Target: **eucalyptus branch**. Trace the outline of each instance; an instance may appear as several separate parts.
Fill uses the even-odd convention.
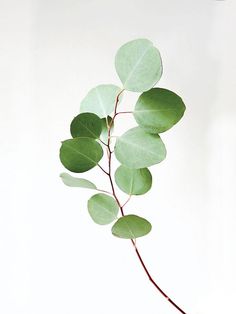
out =
[[[65,168],[76,173],[84,173],[97,165],[108,178],[112,192],[97,188],[95,184],[85,179],[73,177],[67,173],[60,174],[63,181],[67,186],[93,189],[100,193],[94,194],[87,202],[88,211],[93,221],[98,224],[103,225],[114,223],[111,229],[113,236],[130,240],[141,265],[147,276],[156,289],[182,314],[186,314],[159,286],[151,275],[136,245],[136,239],[146,235],[152,230],[152,224],[144,218],[133,214],[125,215],[124,208],[133,195],[143,195],[151,189],[152,183],[152,177],[149,167],[159,163],[166,158],[166,148],[159,134],[168,130],[176,124],[182,117],[185,110],[185,106],[181,98],[172,91],[161,88],[152,88],[160,80],[162,73],[162,63],[159,51],[148,39],[138,39],[127,43],[118,50],[115,60],[116,71],[123,85],[123,89],[114,85],[99,85],[89,91],[86,97],[81,101],[80,112],[72,121],[70,127],[72,138],[63,142],[60,151],[60,159]],[[116,118],[123,114],[132,114],[138,125],[116,138],[115,146],[111,145],[112,133]],[[124,91],[129,91],[141,93],[136,103],[133,111],[117,111]],[[99,163],[104,154],[101,144],[105,146],[108,166],[108,170],[104,169]],[[115,185],[128,196],[127,200],[122,204],[117,195]],[[113,154],[121,164],[112,175],[112,158]],[[121,217],[117,218],[120,210]]]
[[[155,287],[172,305],[179,311],[183,314],[186,314],[169,296],[160,288],[150,274],[137,247],[136,243],[136,239],[131,239],[131,241],[135,249],[136,254],[146,274],[151,282]],[[110,141],[111,135],[110,137],[112,123],[108,129],[108,145],[107,149],[109,154],[108,155],[108,160],[109,170],[108,174],[113,194],[114,197],[120,209],[122,216],[125,216],[123,207],[127,204],[131,197],[131,195],[130,194],[126,202],[121,207],[121,204],[116,194],[113,181],[111,174],[111,163],[112,159],[110,147]],[[120,92],[116,98],[115,109],[114,111],[115,113],[112,119],[113,124],[117,115],[116,110],[119,101],[119,97],[121,94]]]

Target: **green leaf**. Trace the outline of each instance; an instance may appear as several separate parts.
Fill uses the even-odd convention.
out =
[[[105,118],[103,118],[101,119],[102,125],[102,129],[101,138],[106,144],[108,141],[108,130],[107,123],[109,126],[112,120],[113,119],[109,116]],[[114,128],[114,121],[111,128],[111,132]]]
[[[115,104],[117,95],[118,95],[121,90],[120,88],[114,85],[99,85],[89,91],[86,97],[82,100],[80,108],[80,112],[90,112],[94,113],[100,117],[101,118],[108,116],[110,113],[114,111]]]
[[[115,65],[117,73],[125,89],[130,91],[139,92],[147,91],[151,88],[158,82],[161,77],[162,73],[162,63],[160,55],[158,49],[154,47],[152,42],[146,39],[136,39],[125,44],[119,49],[116,55],[115,60]]]
[[[103,151],[101,145],[97,143],[94,139],[88,138],[73,138],[75,139],[70,139],[63,142],[60,151],[60,159],[63,165],[69,170],[73,172],[78,173],[84,172],[96,166],[101,159],[103,155]]]
[[[141,94],[136,104],[134,113],[134,117],[138,124],[149,133],[160,133],[165,131],[169,129],[173,126],[180,120],[183,115],[185,110],[185,106],[182,100],[178,95],[171,91],[166,89],[160,88],[154,88],[150,90]]]
[[[91,182],[88,180],[81,178],[77,178],[70,175],[66,173],[61,173],[60,176],[64,184],[70,187],[76,187],[83,188],[92,189],[96,190],[97,189],[96,185]]]
[[[102,123],[100,118],[96,115],[92,113],[81,113],[73,119],[72,124],[71,122],[70,128],[71,134],[73,138],[78,137],[90,137],[95,139],[99,138],[100,135],[102,131]]]
[[[139,195],[144,194],[148,191],[150,190],[152,183],[152,176],[150,172],[147,168],[139,169],[131,169],[121,165],[122,166],[118,167],[115,173],[115,180],[118,187],[124,192],[130,195]]]
[[[148,167],[158,163],[165,159],[166,155],[166,151],[165,146],[158,134],[153,135],[153,134],[146,133],[143,129],[139,127],[135,127],[125,132],[122,136],[117,139],[115,146],[115,155],[118,160],[122,164],[129,168],[136,169]]]
[[[120,238],[131,239],[135,239],[139,237],[141,237],[149,233],[150,232],[152,227],[150,223],[145,219],[141,217],[134,215],[127,215],[118,219],[117,222],[113,225],[112,230],[112,234]]]
[[[117,203],[113,197],[106,195],[102,193],[98,193],[91,197],[88,201],[88,210],[91,217],[95,223],[102,225],[108,224],[115,220],[117,217],[119,209]]]

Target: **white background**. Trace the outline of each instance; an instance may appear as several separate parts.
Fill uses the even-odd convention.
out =
[[[142,215],[152,221],[153,229],[150,235],[138,241],[138,245],[153,276],[161,287],[189,314],[212,314],[235,313],[235,279],[236,193],[235,189],[236,167],[235,44],[236,1],[190,0],[135,0],[129,1],[93,0],[42,0],[34,1],[0,0],[1,9],[0,48],[1,66],[0,121],[1,125],[0,140],[1,195],[0,226],[0,312],[4,314],[70,314],[81,313],[116,314],[124,313],[173,314],[177,312],[154,288],[146,277],[136,257],[129,241],[114,238],[110,233],[110,226],[102,227],[94,224],[87,213],[86,202],[92,192],[84,190],[70,189],[61,183],[58,174],[64,170],[58,159],[59,142],[69,137],[69,122],[79,111],[79,104],[90,88],[102,83],[120,84],[114,68],[114,55],[118,48],[127,41],[141,37],[149,38],[161,50],[164,66],[164,74],[158,85],[172,90],[181,95],[187,106],[186,114],[179,124],[162,136],[167,146],[168,155],[165,161],[151,169],[154,177],[153,188],[147,195],[135,198],[128,204],[126,212]],[[108,185],[100,170],[92,170],[82,176],[91,179],[100,187]],[[123,117],[117,125],[116,134],[120,134],[134,123],[132,117]],[[127,92],[121,108],[131,110],[137,95]]]

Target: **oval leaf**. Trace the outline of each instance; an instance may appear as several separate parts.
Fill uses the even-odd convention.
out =
[[[147,168],[137,169],[131,169],[122,165],[116,170],[115,175],[115,180],[118,187],[124,192],[130,195],[139,195],[144,194],[148,191],[150,190],[152,183],[152,176],[150,172]]]
[[[129,168],[136,169],[148,167],[158,163],[165,159],[166,155],[166,151],[165,146],[158,134],[153,135],[153,134],[146,133],[143,129],[139,127],[135,127],[125,132],[122,136],[117,139],[115,147],[115,153],[116,157],[120,162],[122,164]]]
[[[102,225],[108,224],[115,220],[117,217],[117,213],[118,215],[119,208],[114,198],[110,196],[106,195],[102,193],[98,193],[91,197],[88,201],[88,210],[91,217],[95,223]]]
[[[182,100],[178,95],[171,91],[166,89],[160,88],[155,88],[143,93],[139,98],[136,104],[134,114],[135,119],[140,126],[150,133],[160,133],[165,131],[169,129],[177,123],[181,119],[183,115],[185,110],[185,106]]]
[[[78,137],[90,137],[95,139],[99,138],[100,135],[102,131],[102,122],[100,118],[96,115],[92,113],[81,113],[73,119],[72,124],[71,122],[70,128],[71,134],[73,138]]]
[[[113,225],[112,230],[112,234],[117,237],[121,238],[130,239],[135,239],[139,237],[141,237],[149,233],[150,232],[152,227],[150,223],[145,219],[141,217],[134,215],[127,215],[118,219],[116,223]]]
[[[70,175],[66,173],[61,173],[60,176],[64,184],[70,187],[76,187],[83,188],[92,189],[96,190],[97,189],[96,185],[91,182],[88,180],[81,178],[77,178]]]
[[[60,150],[60,159],[63,165],[69,170],[73,172],[78,173],[84,172],[96,166],[101,159],[103,155],[103,151],[101,146],[94,139],[88,138],[73,138],[75,139],[70,139],[63,142]]]
[[[100,117],[101,118],[108,116],[110,113],[114,111],[114,108],[116,100],[117,95],[120,93],[121,89],[118,87],[114,85],[99,85],[89,91],[86,97],[82,100],[80,108],[80,112],[90,112],[94,113]]]
[[[136,92],[141,92],[146,91],[153,87],[157,83],[161,77],[162,73],[162,63],[160,55],[158,49],[154,47],[152,42],[146,39],[138,39],[129,42],[123,45],[118,51],[115,58],[115,64],[116,70],[121,81],[125,89]]]

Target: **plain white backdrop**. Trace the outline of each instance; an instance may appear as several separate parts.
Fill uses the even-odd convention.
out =
[[[186,114],[179,124],[162,136],[166,144],[168,153],[167,160],[151,169],[154,177],[153,188],[147,195],[134,198],[127,207],[127,212],[144,216],[153,223],[153,232],[137,242],[146,263],[157,282],[188,314],[212,314],[235,313],[236,275],[235,269],[236,261],[235,241],[236,235],[236,117],[235,94],[236,54],[235,35],[236,1],[190,0],[125,0],[116,1],[102,0],[37,0],[28,1],[0,0],[1,11],[0,48],[1,67],[0,118],[1,127],[0,138],[1,197],[0,222],[0,312],[4,314],[70,314],[85,313],[112,314],[124,313],[173,314],[177,312],[153,287],[145,276],[129,241],[114,238],[110,233],[110,226],[104,227],[93,224],[87,212],[86,203],[92,192],[65,187],[58,177],[64,170],[58,159],[59,142],[69,137],[69,124],[72,118],[78,114],[80,102],[90,88],[102,83],[120,84],[114,68],[114,56],[118,48],[127,41],[142,37],[150,39],[160,50],[164,65],[164,74],[158,85],[173,90],[183,98],[187,107]],[[99,170],[94,169],[81,176],[92,179],[97,185],[105,187],[108,183]],[[135,123],[131,117],[124,117],[117,124],[117,136]],[[131,110],[138,95],[134,93],[126,93],[121,108]]]

